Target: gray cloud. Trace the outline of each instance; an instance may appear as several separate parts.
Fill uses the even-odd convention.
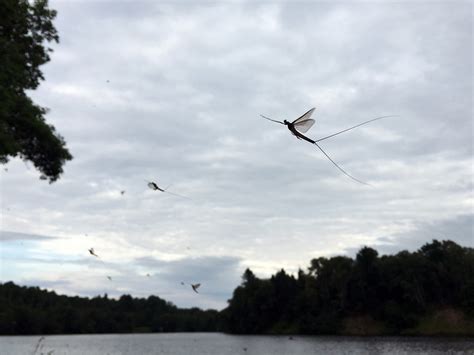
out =
[[[239,284],[242,271],[239,258],[233,257],[219,256],[221,257],[192,257],[169,261],[162,260],[150,257],[141,257],[126,265],[92,257],[76,260],[23,258],[22,263],[30,265],[35,265],[41,269],[44,264],[50,264],[56,267],[60,266],[62,271],[53,276],[43,273],[43,277],[28,277],[21,279],[21,284],[43,287],[67,294],[77,294],[90,297],[106,293],[112,297],[118,297],[123,294],[130,294],[136,297],[147,297],[152,294],[171,301],[181,307],[199,306],[205,308],[211,307],[221,309],[226,306],[226,300],[231,297],[233,289]],[[194,293],[190,287],[191,283],[201,283],[198,294]],[[111,276],[112,280],[108,280],[106,276]]]
[[[434,240],[453,240],[460,245],[468,247],[474,247],[474,215],[469,214],[465,215],[461,215],[453,219],[443,220],[430,223],[416,223],[411,230],[380,238],[370,246],[374,248],[381,254],[395,254],[403,250],[407,250],[412,252],[418,250],[421,246]],[[359,247],[349,248],[343,253],[353,256],[365,245],[361,245]]]
[[[461,244],[469,242],[463,220],[472,208],[472,18],[469,4],[269,3],[255,4],[248,2],[217,3],[95,2],[51,2],[58,11],[57,26],[62,40],[44,69],[46,80],[32,95],[38,103],[50,108],[48,119],[66,139],[75,159],[66,165],[64,177],[52,186],[38,180],[39,174],[18,160],[10,161],[7,172],[1,170],[2,208],[2,229],[18,233],[59,236],[56,241],[42,240],[28,246],[31,260],[65,260],[69,273],[57,273],[45,265],[46,270],[25,271],[20,256],[22,249],[10,250],[9,263],[17,261],[8,275],[17,280],[48,280],[54,283],[72,275],[81,281],[61,286],[64,293],[125,292],[142,295],[158,290],[168,293],[170,301],[185,305],[222,306],[231,288],[237,286],[245,266],[265,277],[282,267],[293,272],[317,256],[337,254],[364,245],[375,245],[387,251],[416,247],[429,240],[424,226],[443,226],[443,234]],[[294,119],[314,105],[316,124],[307,135],[319,138],[371,118],[389,114],[399,115],[322,142],[323,148],[351,174],[372,184],[372,188],[358,185],[341,174],[316,148],[293,138],[285,128],[259,118],[259,113],[281,119]],[[175,275],[203,278],[207,272],[217,296],[184,299],[171,283]],[[147,260],[161,270],[163,281],[149,288],[143,277]],[[162,186],[172,183],[170,191],[190,197],[190,201],[147,189],[144,179],[156,180]],[[75,264],[93,246],[103,258],[103,264],[91,259],[81,267]],[[103,283],[106,272],[114,272],[114,283]],[[200,272],[188,275],[186,269]]]
[[[471,214],[467,215],[461,215],[454,219],[446,220],[442,220],[437,222],[427,223],[421,223],[415,226],[413,230],[388,237],[380,240],[381,244],[377,246],[381,253],[395,253],[403,249],[411,251],[419,249],[423,244],[431,242],[433,239],[442,240],[453,240],[463,246],[470,247],[474,247],[474,215]]]
[[[10,231],[0,230],[0,241],[18,241],[31,240],[36,241],[41,240],[54,239],[54,237],[41,235],[32,234],[15,232]]]

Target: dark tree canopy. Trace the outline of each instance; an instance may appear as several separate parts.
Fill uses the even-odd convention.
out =
[[[181,309],[157,296],[150,296],[146,298],[134,298],[129,295],[123,295],[117,300],[109,298],[107,294],[91,298],[73,297],[58,295],[54,292],[42,290],[37,287],[20,287],[11,282],[0,284],[0,334],[72,334],[89,333],[120,333],[143,332],[189,332],[193,331],[206,332],[219,330],[218,312],[214,310],[203,310],[196,308]]]
[[[63,138],[58,134],[53,126],[46,123],[44,116],[48,110],[37,105],[26,95],[25,91],[36,89],[44,78],[39,68],[50,60],[49,54],[52,50],[44,46],[45,42],[60,41],[57,32],[52,22],[56,15],[56,11],[48,9],[48,0],[37,0],[30,4],[29,0],[0,0],[0,7],[0,163],[7,163],[9,158],[18,156],[24,160],[31,161],[41,173],[41,179],[48,179],[52,182],[56,181],[62,173],[64,162],[73,158],[67,149]]]
[[[244,272],[242,284],[236,288],[227,308],[221,312],[227,331],[233,333],[259,334],[263,333],[290,334],[378,334],[405,334],[432,335],[437,334],[474,335],[474,249],[462,247],[451,241],[440,241],[434,240],[414,252],[402,251],[395,255],[379,256],[376,250],[365,246],[358,252],[355,259],[344,256],[312,259],[307,273],[300,269],[296,278],[281,270],[268,279],[259,279],[249,268]]]
[[[27,334],[164,332],[195,331],[226,331],[232,333],[312,334],[393,335],[474,335],[474,249],[460,246],[451,241],[434,241],[414,252],[402,251],[394,255],[379,255],[375,249],[363,247],[354,259],[346,256],[322,257],[312,260],[307,272],[299,270],[296,277],[282,269],[268,279],[259,279],[249,268],[244,272],[241,285],[235,289],[226,309],[219,312],[212,310],[203,311],[197,308],[181,309],[155,295],[144,299],[123,295],[118,299],[109,299],[107,295],[92,298],[70,297],[33,287],[21,287],[9,282],[0,284],[0,335]]]

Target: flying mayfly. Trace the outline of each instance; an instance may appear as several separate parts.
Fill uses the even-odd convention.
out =
[[[393,115],[389,116],[383,116],[372,119],[351,127],[316,140],[311,139],[302,134],[307,132],[314,124],[315,120],[310,118],[316,108],[312,108],[301,116],[292,122],[285,120],[283,122],[261,115],[261,117],[271,121],[285,125],[296,138],[305,140],[306,141],[317,146],[321,151],[340,171],[353,180],[362,184],[368,185],[368,184],[352,176],[348,173],[333,160],[318,144],[318,142],[322,141],[353,129],[363,125],[383,118],[390,117],[394,117]]]
[[[94,248],[90,248],[89,250],[88,248],[89,253],[92,255],[96,257],[100,257],[95,253]]]
[[[193,290],[194,292],[199,293],[197,290],[201,285],[200,283],[195,283],[197,284],[189,284]],[[183,281],[179,282],[182,283],[180,284],[184,286],[186,285]]]
[[[196,284],[190,284],[190,285],[192,288],[194,292],[199,293],[197,290],[200,286],[202,284],[198,283]]]
[[[171,184],[169,185],[165,188],[164,189],[159,187],[155,182],[144,180],[147,182],[147,186],[151,189],[155,191],[157,190],[163,192],[179,197],[187,199],[189,199],[188,197],[174,193],[168,191],[168,189],[171,185]]]

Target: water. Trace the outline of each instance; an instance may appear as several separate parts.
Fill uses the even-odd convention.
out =
[[[47,336],[39,342],[40,336],[0,336],[0,354],[4,355],[29,354],[43,354],[58,355],[62,354],[77,355],[171,354],[188,355],[192,354],[215,355],[246,354],[270,355],[343,354],[469,354],[474,354],[474,339],[403,337],[333,337],[311,336],[294,336],[292,340],[287,336],[240,336],[215,333],[174,333],[170,334],[133,334],[81,335]]]

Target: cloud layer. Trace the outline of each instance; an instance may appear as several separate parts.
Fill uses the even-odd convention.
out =
[[[35,169],[15,159],[1,173],[2,204],[1,279],[44,286],[72,294],[127,293],[140,296],[163,292],[163,297],[181,306],[224,307],[246,266],[264,277],[282,267],[292,271],[308,265],[311,258],[348,252],[365,244],[391,251],[418,247],[434,238],[448,238],[473,247],[472,232],[473,143],[472,138],[472,9],[470,4],[391,4],[267,3],[233,2],[229,3],[73,2],[52,1],[50,6],[58,10],[57,26],[61,39],[44,71],[47,80],[32,94],[36,102],[51,109],[47,118],[66,139],[75,160],[67,164],[62,179],[51,185],[39,180]],[[259,114],[291,121],[315,105],[316,124],[307,134],[316,139],[380,115],[398,115],[320,143],[330,156],[354,176],[370,183],[373,187],[360,186],[343,175],[314,147],[293,137],[284,127],[259,118]],[[144,180],[153,180],[190,200],[148,189]],[[201,298],[180,285],[180,281],[203,283]],[[20,245],[18,233],[51,236],[55,239],[32,238]],[[88,255],[90,246],[102,257],[98,261]],[[112,273],[113,283],[105,278]]]

